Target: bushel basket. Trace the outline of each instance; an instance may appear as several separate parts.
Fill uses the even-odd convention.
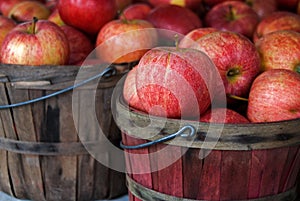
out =
[[[123,141],[122,141],[126,156],[127,178],[129,193],[129,200],[134,201],[144,200],[151,201],[171,200],[194,201],[297,201],[297,187],[300,164],[300,119],[272,123],[226,124],[222,127],[218,124],[201,123],[193,121],[155,117],[129,108],[120,95],[117,99],[117,117],[116,121],[120,126],[122,133]],[[222,132],[218,139],[209,136],[208,133]],[[190,140],[192,132],[194,137]],[[169,136],[173,136],[170,141]]]
[[[72,89],[63,93],[31,103],[0,109],[0,190],[16,198],[43,201],[86,201],[113,198],[127,193],[124,173],[112,170],[95,160],[85,148],[79,137],[80,134],[90,133],[94,128],[90,125],[76,129],[75,123],[85,120],[80,114],[76,120],[72,114]],[[31,66],[1,65],[0,67],[0,105],[8,105],[36,99],[62,90],[74,85],[74,81],[81,66]],[[113,143],[118,145],[121,139],[121,134],[112,117],[110,105],[111,95],[115,85],[122,75],[118,73],[108,75],[112,72],[107,71],[107,75],[102,77],[96,88],[95,98],[96,102],[95,112],[101,127],[107,138]],[[87,77],[96,75],[100,73],[99,68],[92,66],[85,69]],[[89,88],[88,84],[78,92],[78,102],[85,97]],[[98,140],[91,142],[93,146],[101,147],[101,136]],[[112,156],[103,150],[102,154],[109,160]],[[78,108],[82,113],[86,108]]]

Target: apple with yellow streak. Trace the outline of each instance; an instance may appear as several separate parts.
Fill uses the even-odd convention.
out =
[[[149,2],[152,6],[156,7],[158,6],[171,4],[172,5],[176,5],[189,8],[190,9],[194,10],[198,9],[202,2],[202,0],[149,0]]]

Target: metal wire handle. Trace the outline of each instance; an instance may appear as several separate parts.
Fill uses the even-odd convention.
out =
[[[184,138],[192,138],[196,133],[196,129],[191,125],[185,125],[175,133],[169,135],[165,137],[160,138],[156,140],[149,142],[137,145],[124,145],[121,141],[120,143],[120,147],[124,149],[138,149],[148,147],[156,144],[165,142],[175,138],[175,137],[180,136]],[[188,130],[189,130],[189,133],[186,133],[184,132]]]
[[[115,74],[116,74],[116,69],[110,66],[109,66],[100,73],[87,79],[80,82],[74,85],[61,90],[55,92],[50,94],[33,99],[22,102],[5,105],[0,105],[0,109],[6,109],[10,108],[17,107],[33,103],[47,99],[61,94],[79,87],[82,86],[87,83],[99,78],[103,77],[109,77]]]

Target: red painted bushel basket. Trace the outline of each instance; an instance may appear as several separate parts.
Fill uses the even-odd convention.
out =
[[[200,150],[211,150],[210,141],[203,142],[208,129],[213,131],[219,129],[219,125],[180,120],[163,118],[151,116],[151,121],[148,115],[129,109],[120,96],[117,100],[117,121],[120,125],[122,133],[122,142],[125,149],[127,173],[127,181],[130,201],[148,200],[147,201],[169,200],[196,201],[194,200],[220,201],[246,200],[251,201],[297,201],[297,187],[300,164],[300,119],[271,123],[249,124],[228,124],[224,125],[221,136],[209,154],[201,160],[199,156]],[[159,139],[178,132],[185,125],[195,128],[196,135],[193,142],[183,137],[177,137],[169,141],[141,148],[134,147],[134,145],[140,146],[145,143],[152,143]],[[157,170],[158,166],[173,158],[175,162],[165,168]],[[136,125],[140,127],[140,132],[133,133]],[[157,152],[167,147],[169,151]],[[163,128],[159,128],[162,122],[165,122]],[[153,153],[159,153],[154,157]]]
[[[112,198],[127,194],[125,174],[108,168],[93,158],[83,145],[79,135],[90,134],[95,130],[96,125],[83,126],[76,130],[75,122],[85,122],[85,118],[80,115],[75,119],[72,112],[72,104],[73,94],[72,90],[40,101],[16,107],[0,109],[0,190],[16,198],[40,201],[86,201]],[[14,103],[20,103],[42,97],[73,86],[79,70],[81,66],[28,66],[8,65],[0,64],[0,105],[4,106]],[[111,111],[111,96],[117,82],[123,75],[117,73],[100,80],[94,89],[96,102],[95,112],[105,135],[115,144],[120,144],[121,134],[113,119]],[[91,86],[87,84],[78,89],[78,101],[83,100],[89,93]],[[91,66],[82,73],[88,78],[99,74],[102,67],[95,67]],[[98,141],[92,141],[96,147],[100,147],[102,138],[98,137]],[[102,153],[109,158],[114,157],[103,149]],[[80,112],[84,113],[86,108],[80,108]]]

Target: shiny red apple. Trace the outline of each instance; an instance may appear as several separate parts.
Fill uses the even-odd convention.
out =
[[[81,30],[90,34],[97,34],[102,27],[102,26],[116,17],[117,12],[117,8],[114,0],[75,0],[77,1],[71,0],[59,0],[57,6],[61,17],[63,21],[67,24],[75,27]]]
[[[213,27],[219,30],[236,32],[244,35],[250,38],[252,38],[254,30],[259,21],[259,17],[257,13],[250,7],[244,2],[234,1],[226,1],[216,5],[206,14],[205,18],[205,22],[206,26]]]
[[[117,19],[109,22],[101,29],[97,36],[96,45],[97,47],[96,51],[99,58],[106,62],[111,63],[128,63],[137,61],[150,49],[156,45],[157,39],[157,33],[152,24],[145,20],[123,20]]]
[[[263,19],[263,20],[259,22],[253,35],[253,40],[254,42],[265,35],[266,34],[276,31],[281,30],[291,30],[295,31],[300,32],[300,15],[291,12],[285,11],[276,11],[271,14]]]
[[[64,33],[62,29],[56,24],[46,20],[35,20],[26,22],[19,24],[13,29],[8,33],[4,40],[0,51],[1,59],[1,63],[11,64],[34,65],[63,65],[68,63],[69,57],[69,44],[67,38]]]
[[[260,53],[262,70],[279,69],[286,69],[294,71],[300,73],[300,33],[295,31],[287,30],[280,31],[276,31],[265,35],[258,40],[257,40],[255,44],[258,51]]]
[[[203,114],[200,118],[200,121],[203,122],[222,123],[230,123],[234,124],[239,123],[250,123],[250,122],[246,117],[235,111],[231,109],[225,108],[216,108],[209,110]]]
[[[248,107],[247,114],[248,119],[252,122],[272,122],[300,118],[300,90],[299,92],[300,84],[300,75],[297,73],[289,70],[283,69],[274,69],[263,72],[254,80],[249,95]]]
[[[18,22],[22,22],[29,21],[33,19],[33,17],[35,17],[42,20],[43,19],[48,19],[48,18],[51,13],[50,9],[47,7],[42,3],[38,1],[24,1],[17,3],[13,6],[8,15],[8,16]]]
[[[200,114],[203,114],[207,110],[210,105],[214,95],[218,80],[217,79],[218,73],[215,69],[214,65],[207,55],[197,50],[190,48],[186,49],[177,47],[157,47],[148,51],[141,59],[137,66],[136,79],[136,87],[137,93],[145,111],[146,112],[153,115],[174,118],[185,118],[198,120]]]
[[[190,48],[194,48],[202,51],[206,53],[212,60],[216,66],[222,78],[225,88],[225,92],[228,94],[245,97],[247,96],[252,82],[257,75],[260,71],[260,60],[258,52],[254,44],[246,37],[241,34],[235,32],[223,31],[215,31],[202,37],[196,41]]]

